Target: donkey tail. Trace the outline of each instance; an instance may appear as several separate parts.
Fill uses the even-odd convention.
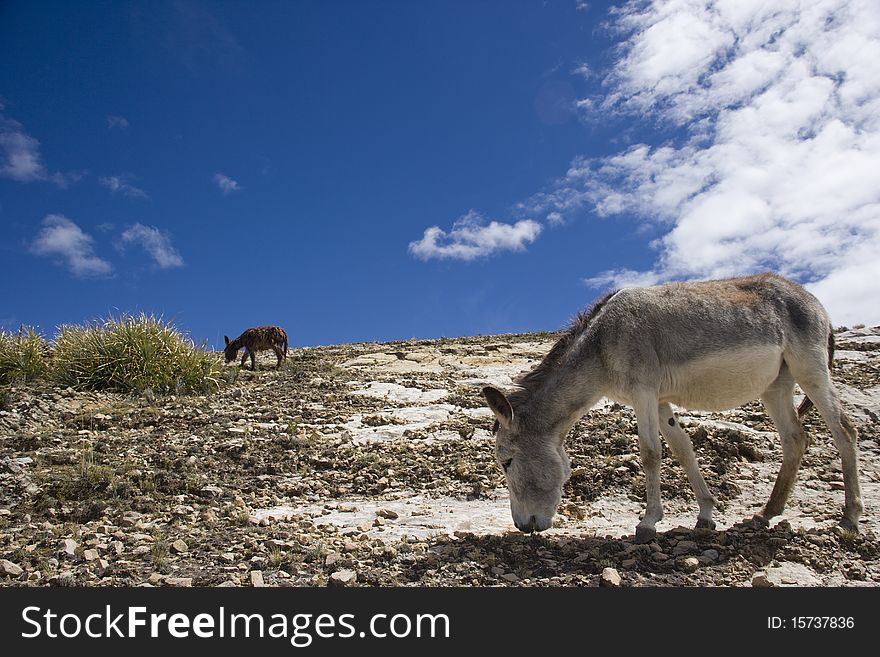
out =
[[[287,333],[283,329],[279,328],[281,340],[283,347],[283,355],[286,359],[288,351],[288,337]]]
[[[797,410],[798,418],[803,419],[814,407],[814,403],[809,397],[805,396]],[[833,330],[833,328],[829,327],[828,342],[828,366],[829,372],[832,368],[835,348],[835,340]]]

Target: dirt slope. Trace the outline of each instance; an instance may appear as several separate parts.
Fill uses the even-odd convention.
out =
[[[682,422],[694,440],[705,478],[719,501],[718,531],[691,531],[697,508],[682,468],[666,453],[663,464],[664,518],[657,541],[640,547],[630,540],[644,502],[634,415],[628,408],[603,402],[576,425],[567,442],[574,470],[555,528],[536,537],[516,533],[510,520],[503,478],[494,460],[490,415],[479,394],[480,384],[510,385],[511,378],[534,365],[553,344],[552,334],[512,335],[294,349],[281,371],[268,369],[275,356],[263,358],[258,373],[228,369],[228,382],[219,393],[206,397],[136,397],[20,386],[0,393],[0,583],[7,585],[414,585],[596,585],[604,567],[617,568],[624,585],[878,585],[880,579],[880,429],[880,328],[839,332],[835,378],[861,436],[861,477],[866,513],[857,536],[833,528],[844,498],[839,460],[827,430],[814,411],[806,425],[813,440],[785,515],[768,531],[742,524],[767,500],[781,457],[778,439],[760,404],[716,414],[681,412]]]

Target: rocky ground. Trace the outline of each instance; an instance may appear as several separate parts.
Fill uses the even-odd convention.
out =
[[[727,413],[681,413],[709,486],[719,501],[717,531],[692,531],[697,507],[682,468],[667,454],[662,465],[665,513],[656,542],[637,546],[631,536],[644,502],[644,480],[638,460],[635,417],[629,408],[604,402],[577,424],[566,442],[574,469],[554,528],[539,535],[520,535],[511,523],[502,474],[494,459],[490,416],[479,393],[481,384],[509,385],[512,377],[536,364],[556,338],[551,333],[348,345],[294,350],[280,371],[269,369],[274,357],[264,357],[257,373],[230,367],[222,390],[207,397],[127,396],[28,386],[0,389],[0,584],[23,586],[300,586],[304,585],[447,586],[695,585],[699,586],[880,585],[880,328],[839,331],[835,380],[861,436],[861,481],[866,512],[858,535],[835,528],[843,499],[840,463],[827,430],[813,411],[806,425],[813,440],[787,511],[770,529],[756,529],[744,522],[767,500],[781,457],[778,437],[759,402]]]

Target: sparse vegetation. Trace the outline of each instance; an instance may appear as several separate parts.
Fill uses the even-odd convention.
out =
[[[89,324],[62,326],[51,343],[36,329],[24,326],[16,333],[0,330],[0,386],[21,382],[28,383],[43,379],[50,383],[82,390],[108,390],[122,392],[180,394],[207,393],[219,388],[222,369],[218,357],[199,346],[170,323],[151,315],[141,314],[112,317]]]
[[[53,377],[62,385],[67,385],[77,389],[98,390],[105,389],[126,392],[142,392],[148,390],[166,393],[206,393],[219,386],[220,364],[216,357],[200,348],[172,325],[156,317],[142,314],[108,319],[86,326],[62,326],[55,340],[52,368]]]
[[[35,328],[23,327],[15,333],[0,330],[0,384],[8,384],[19,380],[27,382],[36,380],[46,373],[47,367],[49,346],[46,340]]]

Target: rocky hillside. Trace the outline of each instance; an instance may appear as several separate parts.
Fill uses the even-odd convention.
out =
[[[511,378],[534,365],[552,345],[554,334],[534,334],[293,349],[281,371],[268,369],[275,356],[263,358],[256,374],[230,367],[221,392],[205,397],[126,396],[27,386],[0,389],[0,583],[7,585],[339,586],[458,585],[552,586],[571,585],[877,585],[880,579],[880,333],[880,327],[839,332],[835,379],[861,435],[861,478],[866,512],[858,536],[834,528],[843,500],[840,463],[826,428],[813,411],[806,425],[813,440],[785,515],[770,529],[754,529],[742,522],[766,502],[781,458],[778,437],[759,402],[727,413],[681,413],[709,486],[718,499],[718,531],[692,531],[697,507],[683,471],[667,453],[662,464],[665,513],[656,542],[636,546],[631,536],[644,502],[644,480],[638,460],[635,417],[629,408],[603,402],[576,425],[567,442],[574,469],[554,528],[539,535],[524,536],[513,529],[501,471],[494,461],[490,415],[479,394],[480,384],[510,385]]]

